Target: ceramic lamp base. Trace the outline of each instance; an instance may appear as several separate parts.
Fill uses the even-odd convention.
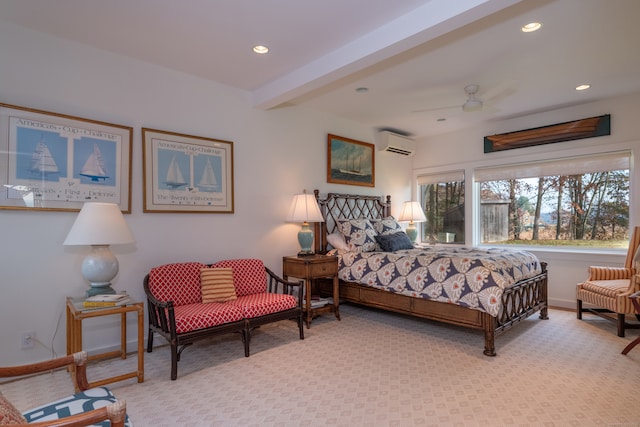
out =
[[[409,224],[405,230],[407,235],[412,243],[416,243],[414,242],[416,241],[418,232],[416,227],[412,224]]]
[[[117,294],[116,293],[116,291],[109,285],[105,286],[97,287],[92,287],[87,290],[86,292],[86,296],[89,297],[97,295]]]
[[[312,247],[314,236],[313,232],[310,228],[308,223],[304,222],[298,234],[298,239],[301,249],[297,256],[308,256],[314,254]]]

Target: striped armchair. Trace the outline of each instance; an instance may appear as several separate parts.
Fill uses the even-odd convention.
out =
[[[584,282],[577,284],[576,292],[577,304],[577,318],[582,320],[582,313],[587,312],[598,315],[606,319],[616,321],[618,336],[625,337],[625,329],[640,329],[640,324],[627,322],[626,315],[636,314],[636,317],[640,320],[629,297],[636,292],[640,291],[640,269],[637,264],[639,260],[635,259],[640,256],[640,227],[635,227],[629,243],[629,247],[624,267],[610,267],[590,266],[588,279]],[[583,303],[586,303],[594,307],[583,307]],[[615,317],[610,316],[615,313]]]

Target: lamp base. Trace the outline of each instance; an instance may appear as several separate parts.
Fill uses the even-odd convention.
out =
[[[86,296],[89,297],[97,295],[117,294],[116,293],[116,291],[109,285],[111,284],[107,284],[107,286],[94,287],[90,287],[86,292]]]
[[[414,223],[410,223],[407,227],[405,231],[411,242],[411,243],[415,243],[417,238],[418,233],[417,228],[412,224]]]
[[[297,256],[300,257],[312,256],[315,255],[315,252],[311,251],[302,251],[298,252]]]
[[[81,268],[83,277],[89,282],[90,287],[87,291],[87,296],[91,296],[101,294],[115,294],[116,292],[111,287],[111,282],[118,273],[118,260],[111,252],[108,245],[92,245],[92,252],[84,258]]]
[[[302,250],[298,253],[298,257],[314,255],[314,250],[313,252],[312,246],[314,239],[314,235],[307,222],[303,222],[301,229],[298,233],[298,241]]]

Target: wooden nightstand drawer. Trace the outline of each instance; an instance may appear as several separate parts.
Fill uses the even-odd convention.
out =
[[[307,279],[321,278],[336,275],[338,271],[337,258],[329,256],[319,255],[304,257],[285,257],[283,264],[283,275]]]
[[[330,261],[326,262],[318,263],[309,263],[309,275],[314,278],[319,277],[332,276],[338,272],[338,268],[337,259],[331,257]]]

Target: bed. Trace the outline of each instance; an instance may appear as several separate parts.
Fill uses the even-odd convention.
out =
[[[548,318],[546,265],[528,252],[495,248],[486,250],[445,245],[427,245],[414,249],[403,249],[390,252],[383,252],[379,244],[373,249],[358,251],[343,248],[337,249],[328,242],[344,231],[344,223],[358,223],[364,219],[378,227],[383,220],[390,219],[391,198],[375,196],[331,193],[322,198],[317,189],[314,192],[324,219],[323,223],[315,223],[315,253],[335,254],[339,261],[340,297],[343,301],[484,331],[484,356],[495,356],[495,337],[537,312],[542,320]],[[318,280],[317,285],[321,294],[332,295],[332,281]]]

